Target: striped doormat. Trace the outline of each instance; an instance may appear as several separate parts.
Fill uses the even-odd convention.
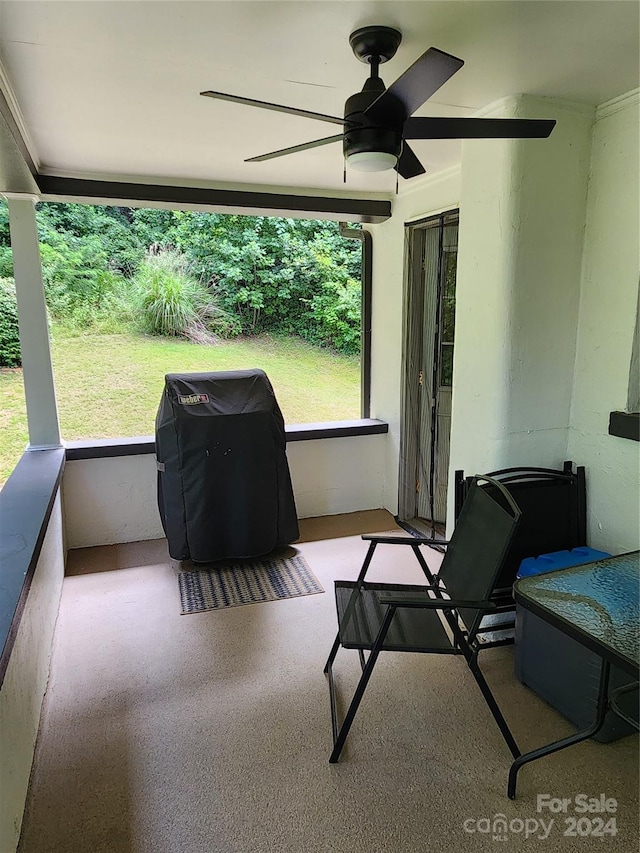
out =
[[[258,560],[227,563],[209,570],[180,571],[178,575],[180,594],[183,615],[247,604],[295,597],[325,592],[301,554],[297,553],[293,556],[283,557],[271,556]]]

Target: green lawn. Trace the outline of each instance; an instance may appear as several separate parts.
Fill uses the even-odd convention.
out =
[[[166,373],[258,368],[265,370],[272,383],[287,424],[348,419],[360,417],[360,371],[358,358],[341,356],[312,346],[294,338],[285,339],[266,337],[225,342],[217,346],[200,346],[184,341],[130,334],[69,337],[54,327],[52,337],[52,353],[62,435],[65,440],[151,435]],[[0,370],[2,446],[0,450],[0,485],[7,479],[27,443],[26,415],[21,370]]]

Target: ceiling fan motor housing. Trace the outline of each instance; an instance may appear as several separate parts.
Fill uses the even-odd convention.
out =
[[[345,157],[362,152],[384,152],[399,157],[402,149],[403,127],[406,116],[404,106],[398,99],[394,99],[386,115],[384,124],[370,119],[365,111],[385,90],[384,84],[379,77],[373,77],[366,80],[362,91],[355,94],[347,99],[344,112],[345,128],[343,147]]]

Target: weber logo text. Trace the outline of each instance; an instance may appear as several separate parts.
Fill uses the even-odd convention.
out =
[[[195,405],[209,402],[209,398],[207,394],[194,394],[190,395],[178,395],[178,402],[183,405]]]

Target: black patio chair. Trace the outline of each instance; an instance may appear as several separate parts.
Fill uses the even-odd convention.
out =
[[[521,519],[490,596],[497,608],[485,620],[479,632],[483,637],[486,648],[513,642],[513,630],[515,623],[515,606],[512,590],[521,561],[525,558],[586,546],[586,487],[584,466],[574,467],[572,461],[565,461],[561,470],[533,467],[509,468],[487,473],[486,478],[501,483],[516,502],[521,512]],[[457,520],[474,477],[464,477],[463,470],[455,471],[454,486],[454,516]],[[490,481],[481,486],[486,491],[494,491],[496,500],[507,506]]]
[[[519,757],[520,751],[478,665],[479,642],[476,635],[483,616],[495,608],[490,596],[520,519],[520,509],[503,485],[478,475],[470,485],[451,540],[447,542],[405,537],[364,535],[370,545],[357,581],[335,581],[335,589],[339,629],[324,670],[329,682],[334,748],[329,761],[337,762],[379,654],[385,651],[463,655],[514,758]],[[378,545],[408,546],[412,548],[428,580],[426,586],[365,582],[365,576]],[[349,649],[358,649],[362,674],[342,723],[338,719],[333,664],[340,646]],[[435,576],[429,569],[420,548],[435,545],[447,548],[439,572]],[[481,488],[480,482],[491,483],[494,488],[490,491]]]

